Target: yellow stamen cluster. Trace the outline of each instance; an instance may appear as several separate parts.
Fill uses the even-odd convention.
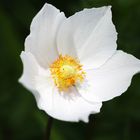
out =
[[[70,87],[75,85],[77,81],[78,82],[82,82],[83,81],[85,76],[85,72],[82,70],[82,66],[77,59],[74,59],[73,57],[66,55],[64,56],[60,55],[57,60],[52,63],[50,67],[51,74],[55,84],[61,92],[62,91],[68,89]]]

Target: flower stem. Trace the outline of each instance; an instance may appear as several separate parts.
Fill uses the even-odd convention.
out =
[[[94,128],[95,124],[94,123],[95,119],[94,116],[91,116],[89,120],[89,122],[87,126],[86,135],[86,136],[85,140],[91,140],[93,137],[94,132]]]
[[[45,140],[50,140],[51,132],[52,125],[53,121],[53,118],[49,116],[47,125],[46,129],[46,133]]]

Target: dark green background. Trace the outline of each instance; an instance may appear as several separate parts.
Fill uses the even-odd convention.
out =
[[[25,37],[29,34],[29,28],[31,20],[40,9],[46,1],[36,0],[1,0],[0,3],[0,140],[39,140],[43,139],[48,116],[42,111],[37,108],[35,100],[32,94],[19,84],[17,81],[20,76],[22,72],[22,65],[21,61],[19,57],[20,53],[24,48],[24,41]],[[133,78],[131,86],[126,93],[119,97],[107,102],[105,102],[101,110],[101,113],[94,115],[90,117],[90,124],[86,124],[82,122],[76,123],[63,122],[55,120],[53,126],[51,139],[54,140],[140,140],[140,74]],[[113,15],[113,21],[116,26],[117,30],[119,34],[118,39],[118,49],[122,49],[125,51],[134,55],[140,59],[140,0],[71,0],[48,0],[48,2],[52,4],[61,10],[65,12],[67,16],[71,15],[76,12],[86,7],[94,7],[106,5],[112,5]]]

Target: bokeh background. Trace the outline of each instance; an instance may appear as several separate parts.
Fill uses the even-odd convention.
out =
[[[24,49],[24,39],[29,33],[29,28],[31,20],[40,9],[46,1],[44,0],[0,0],[0,140],[40,140],[44,139],[44,134],[46,129],[46,125],[48,117],[44,112],[38,109],[33,95],[17,82],[22,72],[22,64],[19,56],[21,51]],[[104,103],[100,113],[95,115],[90,115],[90,123],[86,124],[82,122],[76,123],[72,123],[55,120],[53,124],[51,140],[140,140],[140,74],[139,74],[133,78],[131,87],[123,95],[112,100]],[[118,37],[118,49],[122,49],[125,51],[134,55],[140,59],[140,0],[48,0],[47,2],[52,4],[69,16],[84,8],[97,7],[107,5],[112,5],[113,17],[113,21],[119,34]]]

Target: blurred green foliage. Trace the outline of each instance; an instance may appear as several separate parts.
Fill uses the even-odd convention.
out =
[[[46,1],[34,0],[1,0],[0,3],[0,140],[39,140],[43,139],[46,127],[47,119],[47,115],[42,111],[37,108],[35,100],[32,94],[23,87],[18,83],[18,79],[22,72],[22,64],[19,56],[21,51],[24,49],[24,41],[25,37],[29,34],[29,28],[31,20],[40,9]],[[90,123],[86,124],[82,122],[78,123],[61,122],[56,120],[54,121],[51,139],[54,140],[120,140],[140,140],[140,75],[138,75],[133,78],[132,84],[126,93],[119,97],[105,103],[104,104],[100,113],[96,115],[90,115]],[[118,49],[122,49],[125,51],[134,55],[140,59],[140,0],[71,0],[48,0],[47,2],[52,4],[61,10],[65,12],[67,16],[69,16],[78,11],[86,7],[97,7],[105,5],[112,5],[113,17],[113,21],[116,26],[118,34]]]

